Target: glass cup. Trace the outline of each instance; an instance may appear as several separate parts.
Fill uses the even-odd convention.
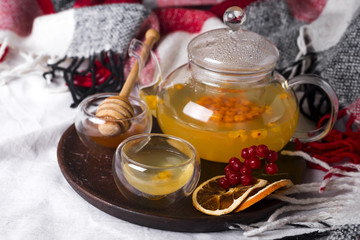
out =
[[[88,97],[79,104],[75,120],[75,127],[78,135],[85,146],[95,153],[110,155],[113,155],[119,144],[127,138],[134,135],[142,133],[150,133],[152,128],[152,116],[146,104],[141,99],[129,96],[129,100],[134,110],[134,117],[123,119],[106,119],[99,117],[97,117],[95,113],[101,103],[108,97],[117,95],[117,93],[100,93]],[[104,136],[99,130],[99,126],[110,122],[115,123],[127,120],[130,124],[130,128],[125,132],[123,132],[114,136]]]
[[[140,134],[128,138],[119,145],[113,158],[113,175],[117,186],[121,193],[129,200],[144,206],[154,208],[164,208],[177,203],[191,194],[194,190],[200,178],[200,159],[195,149],[191,144],[184,140],[174,136],[162,134]]]

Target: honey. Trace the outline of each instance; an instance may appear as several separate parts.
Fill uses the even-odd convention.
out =
[[[122,141],[131,136],[137,134],[144,133],[146,130],[146,125],[137,123],[134,123],[126,132],[113,136],[103,136],[98,130],[97,126],[95,125],[86,129],[84,129],[84,134],[80,133],[82,138],[89,138],[89,140],[94,141],[94,146],[97,145],[108,148],[115,149]]]
[[[98,107],[97,102],[102,102],[105,97],[113,95],[105,94],[93,97],[88,101],[84,101],[79,109],[75,123],[76,131],[82,142],[88,149],[97,154],[101,154],[112,155],[119,144],[129,137],[138,134],[150,132],[152,127],[152,117],[145,103],[130,98],[134,101],[133,108],[135,113],[134,117],[127,119],[130,124],[129,129],[116,135],[110,136],[103,135],[99,130],[100,125],[108,122],[104,119],[96,116],[95,112]],[[113,123],[116,123],[116,120],[109,120]]]
[[[229,92],[221,91],[210,93],[208,90],[206,96],[200,91],[194,91],[193,86],[184,84],[182,88],[174,86],[167,88],[167,92],[162,99],[158,99],[157,114],[157,120],[163,132],[180,137],[190,142],[196,149],[202,159],[219,162],[227,162],[229,158],[235,156],[240,158],[241,154],[241,149],[254,145],[266,144],[269,148],[279,151],[288,143],[296,129],[299,114],[296,99],[292,96],[292,92],[286,90],[279,84],[270,84],[261,88],[254,88],[238,91]]]

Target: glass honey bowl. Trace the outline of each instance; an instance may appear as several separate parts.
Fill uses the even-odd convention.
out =
[[[144,133],[150,133],[152,128],[152,116],[147,105],[139,98],[130,96],[129,101],[134,110],[134,117],[122,119],[107,119],[96,116],[96,111],[101,103],[107,98],[109,97],[118,95],[118,93],[98,93],[100,94],[95,94],[88,97],[81,102],[78,107],[75,119],[75,128],[78,135],[83,144],[94,153],[103,154],[112,156],[119,144],[127,138],[134,135]],[[130,124],[130,128],[125,131],[115,135],[107,136],[103,135],[99,130],[99,126],[110,123],[120,123],[124,121],[128,122]]]
[[[113,160],[113,175],[117,186],[121,193],[129,200],[143,206],[154,208],[164,208],[178,203],[192,193],[198,183],[200,176],[200,161],[196,150],[191,144],[184,140],[174,136],[163,134],[141,134],[130,137],[120,144],[115,153]]]
[[[274,70],[279,54],[278,49],[270,41],[256,33],[241,28],[241,24],[245,21],[245,14],[243,10],[237,7],[231,7],[224,13],[224,22],[229,28],[218,29],[203,33],[194,38],[188,45],[188,63],[181,66],[172,72],[156,86],[156,115],[159,125],[164,133],[174,135],[185,139],[194,145],[202,159],[219,162],[227,162],[229,158],[235,156],[240,158],[242,149],[254,145],[265,144],[271,149],[279,152],[294,136],[302,141],[314,141],[322,138],[331,130],[337,117],[338,107],[338,101],[335,93],[328,83],[315,75],[303,75],[287,80]],[[298,101],[293,89],[302,84],[313,84],[318,86],[327,94],[331,104],[331,117],[327,124],[321,128],[310,131],[298,131],[299,108]],[[142,89],[143,93],[151,92],[147,89]]]

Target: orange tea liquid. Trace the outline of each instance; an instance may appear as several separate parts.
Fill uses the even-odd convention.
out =
[[[142,169],[140,172],[138,166],[131,163],[124,164],[123,169],[123,173],[125,178],[129,183],[131,185],[138,190],[144,193],[152,195],[165,195],[176,191],[183,187],[190,179],[194,171],[194,165],[191,163],[181,166],[185,162],[189,161],[189,156],[180,152],[160,150],[156,149],[150,150],[141,150],[132,155],[128,155],[132,160],[141,164],[145,164],[149,163],[154,167],[150,169]],[[163,170],[164,168],[168,168],[167,170]]]
[[[180,137],[190,142],[196,149],[202,159],[219,162],[228,162],[229,158],[236,156],[240,158],[242,149],[254,145],[265,144],[271,149],[278,151],[282,149],[288,142],[291,138],[296,128],[299,114],[296,99],[291,92],[284,90],[280,84],[271,84],[263,88],[257,88],[246,90],[233,91],[224,93],[218,92],[211,95],[205,95],[199,91],[195,91],[191,85],[176,85],[167,89],[167,93],[162,99],[158,99],[157,114],[157,120],[163,132]]]

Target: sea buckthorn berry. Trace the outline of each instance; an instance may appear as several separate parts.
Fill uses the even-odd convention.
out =
[[[248,148],[249,157],[256,157],[256,148],[258,148],[254,145]]]
[[[288,98],[288,94],[284,93],[282,94],[280,94],[279,97],[280,99],[284,99]]]
[[[241,115],[235,115],[234,118],[235,122],[241,122],[246,120],[246,117],[245,117]]]
[[[276,151],[270,150],[267,155],[266,158],[267,161],[270,162],[275,162],[278,158],[278,153]]]
[[[268,125],[266,126],[270,128],[276,126],[276,122],[270,122],[267,124]]]
[[[240,170],[240,174],[243,175],[248,176],[250,175],[251,177],[252,172],[251,168],[248,166],[245,165],[241,167]]]
[[[245,106],[240,105],[239,107],[238,105],[238,110],[244,113],[251,111],[250,110],[250,108]]]
[[[230,188],[231,185],[229,181],[226,177],[224,177],[220,179],[219,182],[219,186],[222,188],[226,189]]]
[[[251,137],[258,140],[263,139],[267,137],[267,130],[265,129],[257,129],[259,130],[255,130],[251,131]]]
[[[207,108],[220,113],[220,118],[218,117],[211,118],[210,120],[218,124],[224,124],[222,123],[233,124],[239,122],[241,122],[257,117],[262,114],[265,110],[265,106],[258,106],[258,104],[254,102],[251,102],[242,97],[230,97],[224,96],[220,97],[214,96],[203,96],[197,100],[197,104],[201,105]]]
[[[245,99],[242,99],[241,103],[246,106],[252,105],[251,104],[251,102]]]
[[[259,144],[256,148],[256,155],[260,158],[264,158],[268,155],[269,151],[268,147],[266,145],[262,144],[260,146]]]
[[[225,115],[223,118],[223,122],[227,123],[231,123],[234,122],[234,117],[232,116]]]
[[[247,160],[249,160],[249,164],[248,162],[250,168],[255,169],[259,169],[261,166],[261,161],[260,159],[256,157],[253,157]]]
[[[222,120],[222,116],[219,112],[215,111],[214,112],[210,118],[212,121],[216,122],[220,122]]]
[[[240,171],[240,169],[242,166],[243,165],[241,161],[239,161],[241,160],[235,157],[233,157],[229,160],[229,164],[230,168],[234,171],[238,171],[236,172]]]
[[[275,126],[270,128],[270,131],[273,132],[278,133],[282,131],[280,126],[278,125]]]
[[[234,116],[236,112],[234,110],[230,109],[225,113],[225,115],[230,116]]]
[[[278,172],[278,168],[276,164],[272,162],[268,163],[265,167],[265,171],[270,175],[273,175],[277,173]]]
[[[246,186],[250,185],[254,183],[254,180],[252,176],[250,175],[242,175],[240,179],[241,179],[241,184],[245,186]]]
[[[176,84],[175,87],[176,89],[180,90],[184,88],[184,84]]]
[[[151,110],[155,110],[157,105],[157,96],[153,95],[147,95],[149,96],[145,96],[145,101]]]
[[[246,130],[240,129],[241,130],[233,131],[229,131],[228,136],[233,139],[239,139],[243,142],[247,140],[248,136],[246,132]]]

